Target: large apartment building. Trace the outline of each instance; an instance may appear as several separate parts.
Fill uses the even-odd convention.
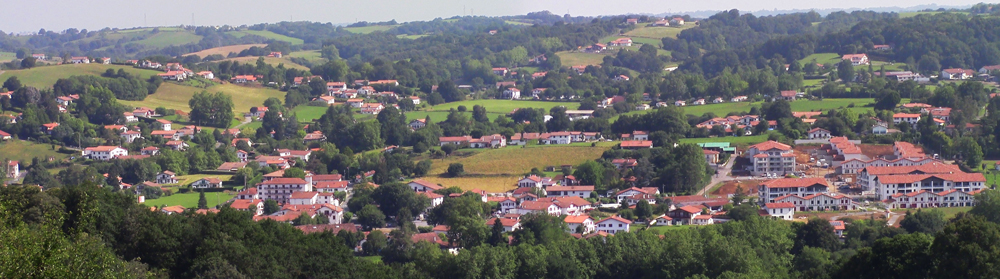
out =
[[[753,167],[751,171],[753,175],[772,174],[783,175],[793,173],[795,169],[795,156],[792,149],[789,145],[784,144],[774,141],[768,141],[751,146],[746,153],[751,160]]]
[[[758,198],[761,203],[774,203],[778,199],[790,195],[801,197],[806,197],[827,192],[829,188],[828,182],[823,178],[784,178],[772,180],[761,183],[758,187]]]

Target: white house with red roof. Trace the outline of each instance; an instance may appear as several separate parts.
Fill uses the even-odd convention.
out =
[[[238,199],[233,201],[230,205],[230,207],[236,210],[243,211],[250,211],[252,207],[254,210],[254,216],[258,216],[263,215],[263,208],[264,200],[258,199]]]
[[[574,196],[582,198],[589,198],[594,190],[594,186],[551,186],[546,188],[546,195],[551,197],[570,196]]]
[[[630,232],[629,228],[632,223],[631,221],[620,217],[616,215],[602,220],[595,223],[595,229],[600,232],[604,232],[610,234],[615,234],[621,232]]]
[[[753,167],[751,171],[753,175],[770,174],[774,174],[783,175],[793,173],[795,169],[795,156],[791,146],[774,141],[768,141],[750,146],[746,153],[753,163]]]
[[[511,218],[492,218],[486,221],[486,226],[491,227],[495,224],[496,220],[499,219],[504,230],[504,232],[512,232],[521,228],[521,225],[519,219]]]
[[[443,189],[444,187],[421,179],[417,179],[408,183],[407,185],[416,192],[432,192],[436,190]]]
[[[897,124],[904,123],[908,123],[914,127],[921,118],[921,114],[903,113],[896,113],[894,114],[893,115],[893,123],[899,125]]]
[[[810,178],[784,178],[776,179],[764,182],[758,185],[758,196],[761,203],[774,203],[777,198],[789,195],[793,195],[803,197],[828,192],[829,188],[828,182],[823,177],[814,177]]]
[[[608,42],[607,46],[632,46],[633,42],[631,38],[619,38],[612,41]]]
[[[854,66],[863,65],[867,65],[870,63],[869,59],[867,55],[862,53],[863,54],[846,54],[842,56],[842,60],[849,60],[852,64]]]
[[[619,203],[623,202],[627,198],[639,194],[645,194],[654,195],[659,194],[659,189],[656,187],[645,187],[641,188],[635,187],[631,187],[626,189],[618,191],[615,195]]]
[[[12,138],[10,133],[5,132],[1,130],[0,131],[0,140],[8,140]]]
[[[429,191],[420,191],[422,192],[417,192],[417,195],[421,195],[426,197],[430,199],[431,203],[427,210],[429,210],[443,203],[444,196],[439,194],[434,193]]]
[[[506,89],[502,92],[502,94],[501,98],[505,99],[516,100],[521,98],[521,92],[518,88],[511,87]]]
[[[521,179],[517,182],[518,187],[520,188],[529,187],[542,188],[542,178],[539,177],[534,175],[530,175]]]
[[[976,202],[974,195],[982,191],[980,190],[964,192],[954,189],[936,193],[922,190],[905,194],[901,193],[894,194],[889,198],[882,201],[889,209],[903,208],[923,208],[946,207],[965,207],[974,206]]]
[[[73,64],[88,64],[91,62],[89,58],[84,56],[80,56],[82,57],[71,57],[70,62]]]
[[[706,163],[710,165],[718,164],[719,162],[719,156],[720,152],[714,150],[702,149],[703,154],[705,157]]]
[[[784,91],[780,91],[779,94],[779,98],[788,101],[794,101],[798,95],[799,94],[797,91],[793,90],[788,90]]]
[[[595,230],[595,224],[593,219],[586,215],[571,216],[567,215],[569,216],[565,216],[564,221],[567,225],[568,229],[568,232],[573,233],[589,234]]]
[[[415,119],[411,121],[410,121],[409,125],[412,130],[417,130],[426,126],[426,119]]]
[[[778,203],[765,203],[762,210],[766,212],[768,216],[778,219],[787,220],[792,220],[794,217],[795,209],[795,205],[790,202],[782,202]]]
[[[827,129],[819,128],[818,127],[810,130],[807,133],[809,139],[822,139],[829,138],[832,136],[830,131],[826,130]]]
[[[843,237],[843,233],[846,228],[844,221],[840,220],[832,220],[828,222],[830,223],[830,224],[833,228],[835,234],[839,237]]]
[[[496,202],[499,204],[501,213],[507,213],[513,210],[517,210],[517,200],[512,197],[503,196],[501,197],[488,197],[487,200],[489,202]]]
[[[774,200],[777,203],[790,203],[795,206],[797,211],[816,211],[839,210],[857,210],[860,206],[849,197],[843,195],[826,193],[819,193],[815,194],[802,196],[791,194],[779,197]]]
[[[913,174],[908,173],[902,174],[888,174],[878,175],[871,179],[876,197],[881,200],[889,198],[898,193],[910,193],[924,191],[935,193],[954,190],[965,192],[972,192],[981,190],[986,187],[986,177],[981,173],[972,173],[957,172],[953,173]]]
[[[125,149],[117,146],[99,146],[95,147],[89,147],[85,149],[82,153],[84,157],[95,160],[102,160],[106,161],[114,158],[118,156],[127,156],[129,152]]]
[[[941,71],[940,79],[961,80],[971,78],[975,76],[975,71],[971,69],[949,68],[950,69],[945,69]]]
[[[8,178],[15,178],[19,177],[20,172],[19,167],[19,161],[13,161],[13,160],[8,162],[7,166],[5,166],[5,171]],[[0,180],[0,184],[4,183]]]

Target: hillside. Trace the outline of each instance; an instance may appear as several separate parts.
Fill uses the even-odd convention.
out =
[[[211,93],[220,92],[232,96],[235,115],[239,117],[244,113],[249,111],[250,107],[260,106],[267,98],[272,97],[284,99],[284,92],[269,88],[259,87],[250,87],[226,83],[211,86],[207,88],[200,88],[181,85],[171,82],[166,82],[159,87],[155,94],[151,94],[144,101],[131,101],[119,100],[120,103],[132,106],[153,108],[160,107],[171,109],[186,111],[190,110],[188,101],[194,94],[202,91],[206,91]]]
[[[260,36],[265,38],[270,39],[287,42],[295,45],[302,44],[305,42],[301,39],[287,36],[274,33],[274,32],[262,30],[246,30],[242,31],[231,31],[226,33],[238,38],[248,35],[253,35]]]
[[[76,75],[101,75],[108,69],[112,69],[116,71],[122,69],[131,74],[138,75],[147,78],[162,72],[153,70],[135,68],[131,66],[119,65],[110,65],[91,63],[89,64],[69,64],[39,67],[23,70],[8,70],[0,74],[0,80],[6,80],[12,76],[17,76],[21,83],[28,86],[32,86],[40,88],[47,88],[52,86],[58,79],[65,78]]]
[[[268,57],[263,57],[265,63],[269,64],[276,67],[280,64],[284,64],[285,68],[293,68],[303,70],[309,70],[309,68],[305,66],[295,63],[289,60],[284,58]],[[259,57],[255,56],[248,56],[244,57],[229,58],[221,61],[231,61],[245,64],[247,63],[251,64],[255,64]]]
[[[185,54],[183,56],[193,55],[197,55],[202,58],[206,57],[206,56],[218,54],[219,55],[226,56],[230,53],[237,53],[255,46],[258,47],[265,47],[267,44],[245,44],[241,45],[235,45],[206,49],[201,51]]]

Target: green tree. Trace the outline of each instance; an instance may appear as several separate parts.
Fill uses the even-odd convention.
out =
[[[892,237],[887,237],[877,240],[872,247],[862,248],[841,267],[835,278],[928,278],[930,270],[933,266],[932,257],[930,253],[931,239],[928,235],[920,233],[903,234]]]
[[[430,159],[426,159],[419,162],[418,162],[414,170],[414,177],[421,177],[427,175],[427,174],[430,170],[432,166],[432,162]]]
[[[911,233],[915,233],[918,232],[932,235],[942,230],[946,223],[943,212],[939,210],[925,210],[919,209],[915,212],[910,212],[908,211],[906,216],[900,223],[900,227]]]
[[[363,254],[367,256],[371,256],[378,255],[382,250],[386,248],[388,241],[386,236],[383,232],[376,230],[372,230],[368,235],[365,242],[362,246]]]
[[[514,241],[519,245],[543,245],[560,242],[570,236],[564,232],[569,229],[563,219],[558,216],[553,216],[546,214],[539,214],[533,213],[521,216],[521,229],[513,232]]]
[[[852,82],[854,80],[855,74],[854,68],[850,60],[843,60],[837,64],[837,75],[843,82],[848,83]]]
[[[499,246],[507,243],[503,236],[504,228],[500,219],[496,218],[491,228],[491,234],[487,242],[489,244],[493,246]]]
[[[329,44],[331,45],[324,45],[321,50],[320,53],[321,53],[321,57],[329,60],[333,60],[340,59],[339,52],[335,45]]]
[[[601,190],[605,189],[604,180],[604,176],[605,170],[604,166],[595,161],[589,160],[579,165],[578,165],[574,171],[573,176],[577,178],[582,185],[594,185],[596,190]]]
[[[194,95],[189,101],[189,107],[191,108],[190,119],[200,125],[204,125],[222,128],[226,128],[230,125],[233,118],[233,104],[232,99],[229,95],[219,92],[213,94],[203,91]]]
[[[817,218],[810,218],[807,224],[799,226],[796,233],[795,246],[795,250],[799,251],[806,246],[824,249],[828,251],[834,251],[838,250],[840,243],[837,236],[834,234],[834,230],[829,221]]]
[[[967,167],[974,168],[980,166],[984,157],[982,148],[980,146],[973,137],[962,137],[955,141],[955,152],[963,158]]]
[[[899,103],[901,99],[899,93],[895,91],[891,91],[878,100],[874,107],[877,110],[893,110]]]
[[[992,190],[985,190],[975,195],[975,206],[968,213],[982,217],[991,222],[1000,223],[1000,191]]]
[[[4,82],[2,88],[4,88],[8,91],[16,91],[22,87],[22,85],[17,76],[11,76]]]
[[[447,170],[448,174],[452,177],[456,177],[460,176],[465,173],[464,166],[462,163],[451,163],[448,168]]]
[[[379,228],[384,227],[386,223],[385,220],[386,218],[382,211],[381,211],[374,205],[368,204],[363,207],[357,214],[358,220],[361,225],[365,227],[366,230],[369,230],[373,228]]]
[[[20,64],[21,68],[27,69],[34,68],[36,65],[36,58],[30,57],[22,59]]]
[[[653,213],[653,207],[644,199],[639,201],[636,205],[635,212],[636,216],[641,220],[651,220]]]
[[[200,193],[199,191],[198,209],[208,209],[207,202],[207,200],[204,192],[202,190]]]
[[[295,167],[291,168],[289,168],[284,171],[283,176],[283,177],[290,178],[300,178],[304,179],[306,174],[305,173],[302,169]]]
[[[281,210],[280,206],[278,204],[275,200],[267,199],[269,200],[265,200],[263,207],[263,214],[266,215],[270,215],[276,212]]]
[[[977,216],[961,216],[945,227],[943,231],[935,236],[930,252],[936,260],[936,265],[931,277],[942,278],[946,277],[963,278],[1000,278],[1000,269],[994,268],[1000,265],[1000,249],[996,249],[996,245],[1000,242],[1000,229],[996,223],[989,222],[985,219]]]

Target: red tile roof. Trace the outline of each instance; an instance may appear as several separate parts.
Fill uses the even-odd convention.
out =
[[[652,147],[653,144],[652,141],[647,141],[643,140],[641,141],[623,141],[620,146],[623,148],[630,147]]]
[[[566,224],[580,224],[584,223],[587,219],[591,219],[589,216],[585,215],[571,216],[573,215],[567,215],[564,220]]]
[[[916,174],[894,175],[887,175],[879,176],[880,183],[884,184],[888,184],[911,183],[927,179],[933,177],[948,181],[959,182],[985,182],[986,180],[982,173],[951,173],[947,174]]]
[[[546,188],[546,191],[594,191],[594,186],[550,186]]]
[[[417,179],[410,182],[411,183],[415,183],[430,189],[432,190],[436,190],[443,189],[444,187],[430,182],[419,179]]]
[[[795,208],[794,204],[793,204],[789,202],[782,202],[780,203],[767,203],[766,202],[765,207],[769,209],[784,208]]]
[[[632,222],[632,221],[622,218],[616,215],[615,215],[602,220],[595,223],[602,223],[606,221],[613,220],[621,222],[627,224],[631,224]]]
[[[768,141],[753,145],[748,148],[756,148],[757,150],[764,151],[774,149],[776,149],[784,151],[791,150],[791,147],[788,145],[774,141]]]
[[[761,186],[765,186],[769,188],[782,188],[803,187],[807,187],[819,184],[824,186],[829,187],[827,181],[823,178],[815,177],[813,178],[784,178],[772,180],[762,183]]]

